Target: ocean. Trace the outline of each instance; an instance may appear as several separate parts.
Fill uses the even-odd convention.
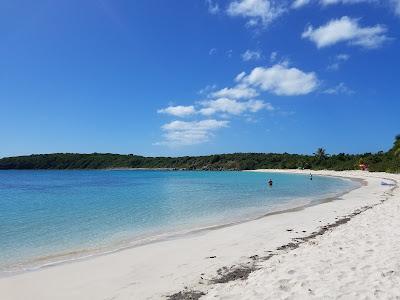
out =
[[[269,213],[301,206],[343,193],[356,187],[359,183],[349,180],[330,177],[314,176],[312,182],[307,175],[248,172],[172,171],[106,170],[51,170],[13,171],[0,171],[0,272],[4,274],[34,269],[53,264],[96,255],[159,240],[178,236],[214,226],[250,220]],[[266,182],[271,178],[274,183],[271,188]]]

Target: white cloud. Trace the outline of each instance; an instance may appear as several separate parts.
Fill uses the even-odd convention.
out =
[[[240,115],[246,112],[254,113],[259,111],[263,109],[272,110],[274,109],[270,103],[266,103],[260,100],[239,101],[227,98],[220,98],[215,100],[203,101],[201,104],[205,107],[201,109],[200,108],[199,112],[204,115],[209,116],[214,114],[219,113],[230,115]]]
[[[257,50],[253,51],[251,50],[247,50],[241,55],[243,60],[243,61],[258,60],[262,57],[262,55],[261,51]]]
[[[235,16],[243,17],[248,19],[247,25],[250,26],[264,26],[264,27],[281,15],[285,10],[283,7],[278,5],[275,1],[267,0],[235,0],[230,3],[227,9],[227,14],[230,16],[237,17]]]
[[[339,69],[342,63],[350,59],[350,55],[341,53],[343,54],[341,54],[336,55],[333,59],[333,62],[329,65],[328,65],[327,69],[331,71],[335,71]]]
[[[244,72],[242,72],[238,74],[235,78],[235,82],[237,82],[241,81],[241,79],[247,74]]]
[[[211,97],[216,98],[224,98],[222,97],[237,99],[244,99],[253,98],[257,96],[258,96],[258,92],[254,89],[250,87],[243,85],[237,85],[236,87],[230,88],[224,88],[220,90],[214,92],[210,94]]]
[[[351,45],[360,46],[366,48],[376,48],[389,39],[385,34],[387,30],[385,26],[379,24],[371,27],[359,27],[358,19],[354,19],[344,16],[339,19],[333,19],[326,24],[315,29],[311,25],[303,32],[302,37],[310,40],[316,44],[318,48],[321,48],[333,45],[340,42],[346,42]]]
[[[294,0],[291,6],[293,9],[300,8],[309,4],[312,2],[317,2],[321,5],[326,7],[332,5],[336,5],[340,4],[344,5],[348,5],[364,3],[379,4],[388,4],[396,15],[400,16],[400,0]]]
[[[273,63],[277,60],[278,53],[275,51],[271,53],[270,56],[270,62]]]
[[[335,71],[339,70],[340,66],[339,62],[336,61],[327,66],[327,70],[330,71]]]
[[[208,93],[216,89],[217,87],[217,85],[215,84],[211,84],[213,85],[208,85],[198,91],[198,94],[203,95]]]
[[[215,48],[211,48],[209,51],[209,55],[215,55],[217,53],[217,49]]]
[[[264,102],[260,100],[250,100],[247,104],[248,110],[253,113],[257,112],[263,109],[265,109],[269,111],[271,111],[275,110],[271,103]]]
[[[180,121],[176,120],[166,124],[161,127],[163,134],[163,141],[155,143],[159,145],[178,146],[192,145],[203,143],[209,141],[216,131],[229,125],[228,120],[221,120],[211,119],[211,116],[218,116],[224,118],[230,116],[236,116],[248,121],[254,121],[253,115],[261,110],[274,111],[275,109],[271,104],[262,100],[254,99],[262,92],[268,91],[277,95],[302,95],[310,93],[316,89],[318,85],[318,80],[316,76],[313,72],[307,73],[295,68],[289,66],[289,62],[285,61],[270,67],[260,67],[254,68],[248,75],[244,72],[239,73],[235,78],[235,85],[232,87],[228,87],[215,91],[215,86],[206,87],[203,91],[207,100],[200,101],[190,106],[170,106],[166,108],[158,110],[159,113],[164,113],[180,117],[193,116],[203,116],[210,119],[198,121]]]
[[[294,0],[291,6],[292,8],[296,9],[304,6],[310,3],[312,1],[310,0]]]
[[[323,5],[341,4],[355,4],[365,2],[377,2],[377,0],[320,0],[320,3]]]
[[[220,121],[212,119],[208,119],[206,120],[189,122],[185,121],[173,121],[162,126],[162,129],[166,131],[186,131],[191,130],[189,131],[196,130],[213,130],[218,129],[222,127],[226,127],[227,126],[229,122],[227,121]]]
[[[287,95],[285,96],[302,95],[313,92],[318,86],[318,80],[316,75],[314,72],[306,73],[296,68],[291,68],[284,64],[276,64],[271,67],[257,67],[252,70],[250,74],[242,78],[241,83],[257,87],[264,91],[268,91],[277,95]]]
[[[163,109],[159,109],[157,112],[171,115],[179,117],[184,117],[192,115],[196,113],[194,106],[170,106],[168,107]]]
[[[217,14],[220,10],[218,3],[217,3],[212,0],[206,0],[206,2],[208,9],[209,13],[213,14]]]
[[[338,54],[336,57],[337,60],[342,61],[347,61],[350,57],[350,55],[346,54]]]
[[[325,6],[337,4],[348,4],[367,3],[377,3],[381,0],[294,0],[292,3],[291,7],[295,9],[303,7],[313,2],[318,2],[320,5]]]
[[[221,121],[213,119],[206,119],[208,120],[194,121],[190,122],[180,121],[173,121],[162,126],[164,140],[156,144],[161,145],[166,145],[174,147],[179,146],[183,146],[199,144],[207,142],[214,136],[213,132],[214,132],[222,128],[228,127],[230,121]]]
[[[332,88],[327,89],[322,92],[325,94],[335,95],[340,94],[348,94],[346,95],[354,94],[354,91],[350,89],[342,82],[336,86]]]

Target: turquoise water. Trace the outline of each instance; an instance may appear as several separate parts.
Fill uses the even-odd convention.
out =
[[[109,251],[212,225],[229,223],[234,221],[250,219],[270,212],[306,204],[311,201],[327,197],[353,188],[356,183],[341,179],[315,176],[311,182],[306,175],[273,174],[248,172],[152,171],[0,171],[0,270],[4,272],[24,270],[39,267],[48,264]],[[271,177],[275,183],[272,188],[267,186],[265,181]]]

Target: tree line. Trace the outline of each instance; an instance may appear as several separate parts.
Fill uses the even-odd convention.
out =
[[[329,156],[323,148],[318,148],[313,155],[304,155],[284,153],[238,153],[201,156],[167,157],[147,157],[130,154],[126,155],[103,153],[82,154],[70,153],[38,154],[26,156],[9,157],[0,159],[0,170],[13,169],[101,169],[124,168],[151,168],[197,170],[240,170],[263,169],[295,169],[299,168],[306,169],[351,170],[358,169],[361,164],[367,165],[370,171],[400,172],[400,135],[397,135],[393,147],[387,152],[356,154],[348,154],[342,153]]]

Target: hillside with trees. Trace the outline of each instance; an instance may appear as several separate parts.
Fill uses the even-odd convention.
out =
[[[322,169],[335,170],[349,170],[358,169],[361,164],[367,165],[370,171],[400,172],[400,134],[395,139],[393,147],[387,152],[356,154],[348,154],[342,153],[329,156],[323,148],[317,149],[314,155],[303,155],[284,153],[280,154],[274,153],[244,153],[222,154],[203,156],[165,157],[147,157],[129,154],[124,155],[105,153],[80,154],[68,153],[42,154],[4,158],[0,159],[0,170],[13,169],[104,169],[127,168],[151,168],[197,170],[239,170],[262,169],[294,169],[301,168],[318,170]]]

